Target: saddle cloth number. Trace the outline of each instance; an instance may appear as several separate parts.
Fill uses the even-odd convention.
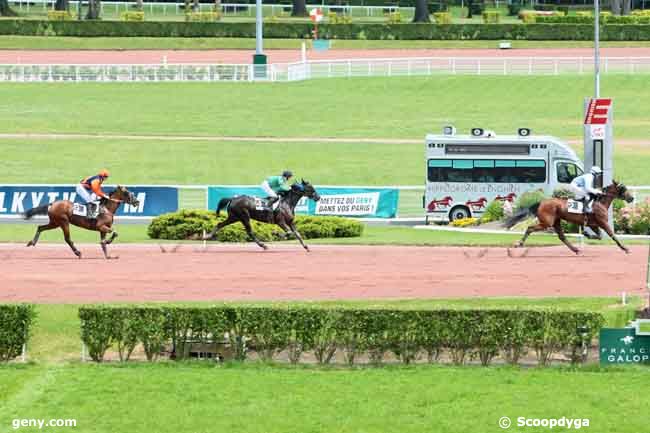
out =
[[[79,216],[86,217],[87,215],[87,206],[79,203],[74,203],[73,206],[73,214]]]
[[[570,199],[568,201],[567,208],[569,213],[580,214],[584,213],[583,212],[583,202]]]
[[[255,197],[255,204],[256,210],[265,210],[269,208],[266,205],[266,200],[264,200],[258,197]]]

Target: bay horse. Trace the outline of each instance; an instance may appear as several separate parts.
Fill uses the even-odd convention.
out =
[[[520,210],[506,220],[504,226],[509,229],[532,214],[538,218],[538,224],[528,227],[522,239],[516,243],[514,247],[522,247],[530,234],[534,232],[553,228],[562,242],[577,255],[580,251],[568,241],[561,226],[561,220],[591,228],[597,235],[596,239],[601,239],[600,228],[604,230],[616,243],[622,250],[629,254],[629,249],[621,244],[608,223],[608,210],[614,199],[622,199],[629,203],[633,202],[633,198],[624,184],[615,182],[603,189],[603,193],[593,202],[591,214],[573,213],[568,212],[567,199],[563,198],[554,198],[546,199],[527,208]]]
[[[295,225],[295,207],[302,197],[306,197],[316,201],[320,201],[320,196],[314,187],[307,181],[301,179],[301,182],[292,184],[291,189],[282,195],[275,210],[265,209],[257,209],[254,197],[245,195],[221,199],[218,204],[215,215],[219,216],[221,210],[227,207],[228,213],[227,219],[217,224],[210,233],[204,236],[202,240],[210,240],[214,239],[218,231],[227,226],[236,222],[241,222],[250,238],[259,246],[265,250],[269,248],[257,238],[252,230],[250,222],[251,219],[266,223],[276,224],[282,228],[285,238],[290,234],[294,235],[305,250],[309,251],[308,247],[304,242]]]
[[[140,205],[133,193],[123,186],[118,186],[109,195],[109,199],[104,198],[100,199],[100,209],[104,209],[95,220],[86,217],[73,214],[73,202],[68,200],[60,200],[30,209],[23,214],[23,218],[27,220],[36,215],[48,215],[49,219],[48,224],[38,226],[37,230],[32,240],[28,242],[27,247],[36,246],[41,232],[61,227],[66,242],[77,257],[81,258],[82,254],[75,246],[70,237],[70,224],[92,231],[99,231],[101,240],[100,244],[105,258],[111,259],[107,252],[107,245],[111,244],[119,234],[112,229],[114,215],[122,202],[135,206]],[[111,238],[105,239],[108,233],[112,233]]]

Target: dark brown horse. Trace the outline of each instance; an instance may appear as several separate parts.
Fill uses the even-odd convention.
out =
[[[516,243],[514,247],[522,247],[530,234],[534,232],[553,228],[562,242],[572,251],[578,255],[579,250],[568,241],[561,226],[561,220],[591,228],[597,235],[597,239],[601,239],[600,230],[601,227],[616,243],[624,252],[629,253],[628,249],[618,240],[608,222],[608,210],[614,199],[622,199],[629,203],[634,200],[624,184],[614,182],[603,190],[603,194],[596,199],[592,207],[593,211],[591,214],[573,213],[568,212],[567,199],[553,198],[544,200],[525,209],[520,210],[506,220],[505,225],[508,229],[532,214],[538,218],[538,223],[528,227],[522,239]]]
[[[219,216],[221,210],[227,207],[228,211],[227,219],[217,224],[209,234],[203,237],[204,241],[213,239],[218,231],[227,226],[236,222],[241,222],[250,238],[266,251],[267,246],[255,236],[250,223],[251,219],[266,223],[277,224],[283,229],[285,238],[292,233],[297,238],[305,250],[310,251],[295,226],[294,215],[294,209],[302,197],[310,198],[316,201],[320,200],[320,196],[312,185],[307,181],[301,179],[301,183],[294,183],[289,191],[282,196],[275,210],[263,209],[257,209],[254,197],[244,195],[231,198],[224,198],[220,200],[216,210],[216,215]]]
[[[41,232],[61,227],[66,242],[77,257],[81,258],[81,253],[74,245],[70,237],[70,224],[86,229],[100,232],[102,250],[106,259],[111,259],[107,252],[107,247],[118,235],[112,228],[115,213],[122,202],[138,207],[139,202],[127,188],[122,186],[118,186],[115,190],[109,194],[110,199],[102,198],[100,202],[101,213],[95,220],[73,214],[73,202],[66,200],[60,200],[28,210],[23,215],[24,219],[29,219],[36,215],[48,215],[49,219],[48,224],[38,226],[35,236],[27,245],[29,247],[37,244]],[[111,238],[105,239],[108,233],[112,233]]]

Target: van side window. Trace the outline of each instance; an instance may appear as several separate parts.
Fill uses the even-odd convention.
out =
[[[572,163],[564,162],[559,162],[557,165],[557,179],[558,183],[570,183],[576,177],[583,174],[583,171],[576,165]]]
[[[546,164],[544,160],[527,160],[463,159],[429,159],[428,164],[428,182],[486,183],[546,183]]]

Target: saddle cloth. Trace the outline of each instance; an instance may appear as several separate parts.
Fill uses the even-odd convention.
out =
[[[577,201],[572,199],[568,199],[567,206],[567,210],[569,213],[578,214],[583,214],[583,204],[581,201]]]
[[[73,206],[73,214],[78,216],[87,217],[88,217],[88,209],[86,205],[79,203],[74,203]]]
[[[256,210],[264,211],[265,210],[275,210],[279,204],[280,200],[277,200],[273,205],[273,209],[270,209],[268,205],[268,201],[265,199],[257,197],[254,197]]]

